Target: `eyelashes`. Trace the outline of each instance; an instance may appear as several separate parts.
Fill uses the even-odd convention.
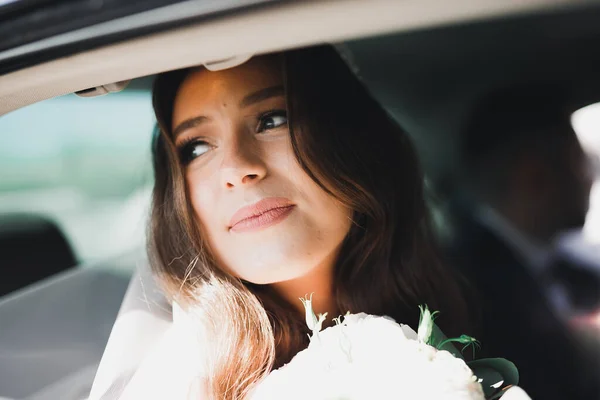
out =
[[[194,160],[202,156],[214,148],[214,146],[205,139],[196,137],[192,137],[183,140],[177,147],[177,150],[180,162],[185,166],[189,165]],[[270,133],[268,132],[288,125],[287,112],[284,110],[272,110],[259,115],[255,131],[255,133],[263,135]]]
[[[206,141],[201,139],[195,138],[191,138],[183,141],[178,147],[178,152],[180,161],[185,167],[194,160],[209,151],[213,147]]]
[[[286,110],[274,110],[266,113],[262,114],[259,118],[258,124],[256,129],[256,133],[261,133],[268,130],[275,129],[288,123]]]

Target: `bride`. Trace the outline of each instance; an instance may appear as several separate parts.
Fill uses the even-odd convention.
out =
[[[417,328],[420,303],[442,312],[437,323],[449,337],[468,331],[465,304],[454,276],[438,262],[432,242],[423,190],[423,178],[414,149],[405,133],[370,95],[333,47],[322,46],[256,57],[236,67],[215,71],[198,67],[164,73],[154,83],[153,104],[161,132],[153,144],[155,181],[149,239],[150,261],[155,276],[175,308],[175,325],[180,320],[188,339],[171,339],[180,348],[179,359],[161,366],[164,375],[180,376],[183,370],[188,378],[178,381],[183,392],[218,399],[243,399],[271,370],[280,367],[309,344],[303,306],[298,298],[313,292],[313,309],[331,317],[350,311],[389,316]]]

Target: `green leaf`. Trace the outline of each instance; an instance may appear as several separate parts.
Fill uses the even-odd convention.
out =
[[[491,386],[502,381],[502,387],[509,385],[517,385],[519,380],[519,374],[515,365],[511,362],[502,358],[488,358],[467,362],[467,364],[473,372],[475,376],[482,380],[481,384],[486,398],[488,398],[494,394],[498,389]]]
[[[447,351],[456,357],[464,360],[464,358],[460,352],[451,342],[447,340],[447,338],[438,326],[434,322],[432,330],[432,334],[430,340],[431,345],[435,347],[439,350],[445,350]]]
[[[452,339],[456,342],[463,344],[469,344],[477,341],[476,340],[476,339],[467,335],[464,335],[464,334],[459,337],[454,339]]]
[[[481,347],[479,342],[474,338],[470,336],[464,334],[457,338],[452,338],[446,339],[437,345],[437,349],[442,349],[446,345],[453,342],[456,343],[464,344],[463,349],[462,347],[461,354],[467,347],[472,347],[473,351],[473,358],[475,358],[475,349]]]

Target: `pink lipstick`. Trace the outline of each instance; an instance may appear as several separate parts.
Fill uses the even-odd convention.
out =
[[[236,212],[231,219],[229,226],[231,231],[238,232],[247,232],[260,230],[276,224],[284,220],[292,211],[295,206],[288,198],[273,198],[275,197],[261,200],[254,204],[243,207]]]

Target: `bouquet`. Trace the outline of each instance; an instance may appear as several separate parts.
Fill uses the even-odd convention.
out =
[[[407,325],[400,324],[390,318],[359,313],[333,319],[336,325],[322,330],[326,315],[315,315],[312,309],[312,296],[301,299],[306,309],[306,323],[312,332],[308,348],[300,352],[286,365],[270,373],[254,390],[251,396],[252,400],[273,399],[365,400],[370,399],[420,399],[491,400],[500,398],[504,400],[531,399],[518,386],[518,373],[513,363],[503,359],[483,359],[466,363],[453,343],[463,344],[463,351],[468,347],[476,348],[479,344],[474,338],[464,335],[458,338],[446,339],[434,323],[436,312],[432,313],[426,306],[421,307],[421,316],[417,333]]]

